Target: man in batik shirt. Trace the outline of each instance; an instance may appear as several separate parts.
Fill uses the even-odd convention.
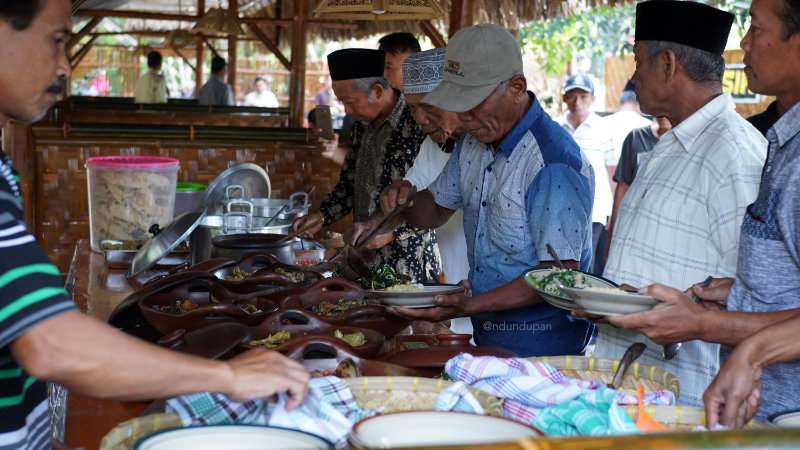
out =
[[[382,190],[395,180],[400,180],[412,165],[426,136],[415,122],[401,92],[390,87],[384,75],[384,52],[379,50],[361,49],[346,49],[331,53],[328,58],[333,91],[345,107],[345,111],[357,121],[352,133],[352,143],[344,162],[338,183],[322,202],[319,210],[295,221],[294,230],[314,220],[324,219],[323,223],[307,231],[304,235],[310,237],[322,227],[337,222],[352,211],[356,222],[365,221],[379,206],[379,196]],[[398,273],[404,274],[419,282],[438,280],[440,273],[440,258],[433,231],[404,225],[392,232],[375,238],[366,246],[377,250],[375,264],[391,264]],[[335,139],[325,145],[338,145]]]

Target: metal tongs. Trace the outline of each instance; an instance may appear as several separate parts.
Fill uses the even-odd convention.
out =
[[[356,280],[359,278],[368,278],[372,276],[370,268],[374,260],[375,252],[364,247],[375,237],[393,231],[401,224],[403,220],[400,215],[406,208],[412,200],[417,190],[412,186],[404,204],[398,205],[378,223],[372,231],[365,236],[359,239],[354,245],[346,244],[344,250],[344,257],[341,264],[341,271],[345,278]]]

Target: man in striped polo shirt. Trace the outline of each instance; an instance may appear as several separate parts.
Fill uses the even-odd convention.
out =
[[[306,395],[309,376],[301,365],[269,350],[250,352],[226,362],[213,361],[167,350],[129,336],[78,311],[67,296],[57,270],[25,226],[18,185],[6,155],[0,150],[0,449],[45,449],[51,446],[48,407],[44,381],[53,381],[83,395],[128,400],[162,398],[193,392],[220,392],[237,401],[268,397],[276,393],[288,391],[292,397],[288,404],[291,408],[302,403]],[[0,128],[11,119],[34,121],[41,117],[56,100],[71,70],[64,45],[71,34],[70,0],[0,0]]]

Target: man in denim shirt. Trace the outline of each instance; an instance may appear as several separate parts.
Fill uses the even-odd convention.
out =
[[[442,224],[458,209],[463,209],[470,270],[469,280],[474,297],[461,294],[435,297],[437,307],[414,310],[398,307],[395,312],[410,317],[437,321],[456,317],[472,316],[476,344],[510,349],[522,356],[572,354],[582,352],[593,331],[590,324],[544,302],[520,277],[530,268],[541,264],[553,265],[545,245],[550,243],[567,267],[586,270],[591,258],[591,217],[595,176],[577,145],[565,131],[544,112],[533,94],[527,90],[519,44],[511,34],[497,25],[482,24],[460,30],[446,47],[443,82],[422,100],[443,110],[456,112],[469,133],[461,138],[443,171],[427,189],[416,194],[411,205],[404,212],[404,218],[418,227],[434,228]],[[411,185],[404,181],[396,181],[382,193],[381,204],[384,213],[405,202]]]

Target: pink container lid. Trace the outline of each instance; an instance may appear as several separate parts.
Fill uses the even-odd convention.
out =
[[[166,167],[169,166],[175,166],[179,165],[179,160],[174,158],[153,156],[103,156],[99,157],[91,157],[86,159],[86,164],[95,166],[110,167],[139,168]]]

